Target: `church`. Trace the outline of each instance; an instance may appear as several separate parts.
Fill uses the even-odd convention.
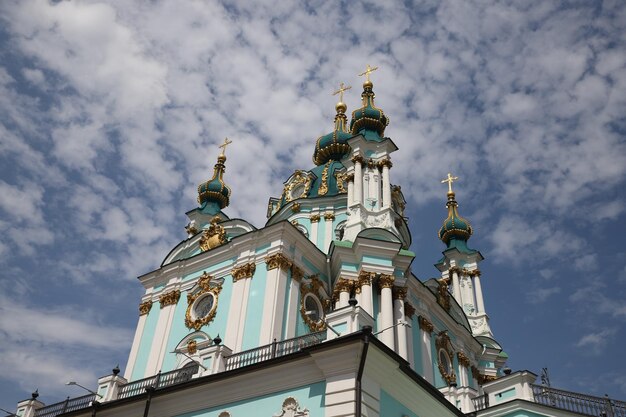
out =
[[[390,119],[376,103],[371,73],[378,68],[368,66],[363,73],[362,105],[349,114],[342,97],[349,87],[339,86],[334,123],[329,123],[329,133],[319,137],[313,146],[313,168],[294,171],[267,206],[267,223],[260,229],[243,219],[228,217],[231,192],[226,171],[228,138],[221,147],[212,177],[198,186],[198,206],[188,212],[187,238],[171,249],[157,269],[138,278],[146,291],[138,305],[138,321],[125,371],[118,368],[98,380],[96,392],[45,406],[34,396],[17,404],[17,417],[127,417],[241,417],[246,416],[289,417],[380,416],[389,417],[466,416],[626,416],[626,403],[555,389],[546,384],[536,384],[537,375],[528,371],[513,371],[506,367],[507,355],[489,326],[488,301],[483,299],[480,264],[484,255],[471,247],[472,225],[461,215],[454,189],[457,178],[450,173],[442,181],[442,201],[447,201],[438,233],[443,248],[442,258],[433,260],[441,278],[422,281],[412,273],[411,231],[404,213],[406,203],[400,184],[393,184],[393,154],[399,147],[384,133]]]

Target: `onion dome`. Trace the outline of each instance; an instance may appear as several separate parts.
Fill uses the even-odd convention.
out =
[[[198,202],[203,208],[210,205],[215,205],[219,206],[219,209],[223,209],[229,205],[229,199],[231,192],[230,188],[223,182],[223,176],[225,169],[225,165],[226,157],[224,153],[224,149],[230,142],[227,138],[225,142],[222,146],[223,150],[217,158],[217,162],[214,167],[213,177],[209,180],[203,183],[198,186]]]
[[[361,95],[362,99],[362,107],[357,109],[352,112],[352,118],[350,126],[352,135],[363,133],[368,139],[367,131],[374,131],[380,138],[384,138],[384,131],[389,122],[388,118],[381,109],[377,108],[374,103],[375,95],[373,91],[373,84],[368,78],[363,85],[364,90]]]
[[[448,211],[448,217],[444,220],[443,225],[439,231],[439,238],[449,247],[451,247],[451,242],[459,240],[465,242],[469,239],[473,232],[472,226],[470,225],[469,221],[465,219],[458,214],[458,204],[455,200],[455,193],[450,190],[447,194],[448,200],[446,204]]]
[[[352,150],[346,141],[354,136],[348,132],[347,125],[347,117],[345,114],[347,107],[341,99],[336,106],[337,113],[334,120],[335,126],[333,132],[327,134],[319,137],[317,141],[313,157],[313,162],[318,166],[326,164],[330,160],[339,161]],[[343,83],[340,90],[344,88]]]

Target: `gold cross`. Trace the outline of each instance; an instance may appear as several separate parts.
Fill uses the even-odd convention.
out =
[[[454,181],[459,179],[459,177],[452,176],[451,172],[450,174],[449,172],[447,175],[447,178],[441,181],[441,183],[448,183],[449,191],[447,192],[451,193],[453,192],[452,189],[452,184]]]
[[[222,145],[218,145],[220,146],[218,147],[222,149],[221,155],[225,156],[225,150],[228,145],[232,143],[232,141],[231,141],[226,137],[224,143]]]
[[[333,96],[334,95],[340,94],[340,102],[344,102],[343,101],[344,92],[352,88],[353,87],[349,86],[345,87],[343,81],[341,84],[340,82],[340,87],[337,91],[333,92]]]
[[[374,67],[372,68],[368,63],[366,70],[362,73],[357,75],[361,76],[365,75],[366,77],[366,82],[370,82],[370,74],[376,70],[378,69],[378,67]]]

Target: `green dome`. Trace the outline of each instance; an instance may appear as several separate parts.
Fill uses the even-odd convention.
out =
[[[361,95],[362,99],[362,107],[357,109],[352,112],[352,118],[350,128],[353,135],[360,134],[363,130],[376,132],[380,138],[384,137],[384,131],[389,122],[388,118],[381,109],[377,108],[374,103],[374,99],[375,95],[373,91],[373,85],[371,81],[367,81],[363,84],[364,90]]]
[[[223,174],[225,170],[224,162],[227,160],[223,153],[218,156],[217,164],[215,164],[213,177],[209,180],[203,183],[198,186],[198,203],[203,207],[211,203],[215,203],[222,209],[229,205],[229,199],[231,192],[230,188],[223,182]]]
[[[468,220],[465,219],[458,214],[458,205],[455,199],[455,192],[448,192],[448,202],[445,204],[448,209],[448,216],[445,220],[439,232],[439,238],[450,247],[450,242],[456,240],[467,241],[473,233],[473,229]]]
[[[336,106],[337,113],[335,117],[335,126],[334,131],[328,134],[318,137],[313,157],[313,162],[317,165],[323,165],[332,160],[339,161],[352,150],[346,141],[354,136],[347,131],[347,118],[345,114],[346,105],[340,101]]]

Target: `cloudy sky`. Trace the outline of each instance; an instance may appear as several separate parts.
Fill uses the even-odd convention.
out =
[[[116,364],[125,365],[136,320],[141,288],[135,277],[157,268],[169,249],[185,238],[186,211],[196,207],[196,185],[210,176],[220,144],[226,135],[235,142],[229,147],[226,178],[234,193],[227,213],[263,227],[268,197],[280,195],[282,184],[295,169],[309,169],[316,137],[331,130],[335,99],[331,94],[341,81],[354,86],[345,97],[350,112],[360,103],[361,80],[356,76],[368,64],[381,68],[372,75],[378,104],[392,120],[386,132],[402,150],[393,155],[392,177],[407,197],[415,258],[412,271],[423,280],[437,275],[434,266],[444,245],[435,236],[445,215],[445,185],[439,183],[449,170],[461,178],[456,186],[461,213],[472,221],[476,231],[469,244],[484,255],[482,282],[493,331],[510,356],[509,367],[537,372],[548,366],[553,386],[626,399],[626,366],[622,357],[626,338],[626,138],[626,8],[622,1],[557,1],[431,0],[395,2],[288,1],[6,1],[0,2],[0,405],[10,411],[36,387],[47,404],[82,392],[63,383],[71,379],[91,387]]]

